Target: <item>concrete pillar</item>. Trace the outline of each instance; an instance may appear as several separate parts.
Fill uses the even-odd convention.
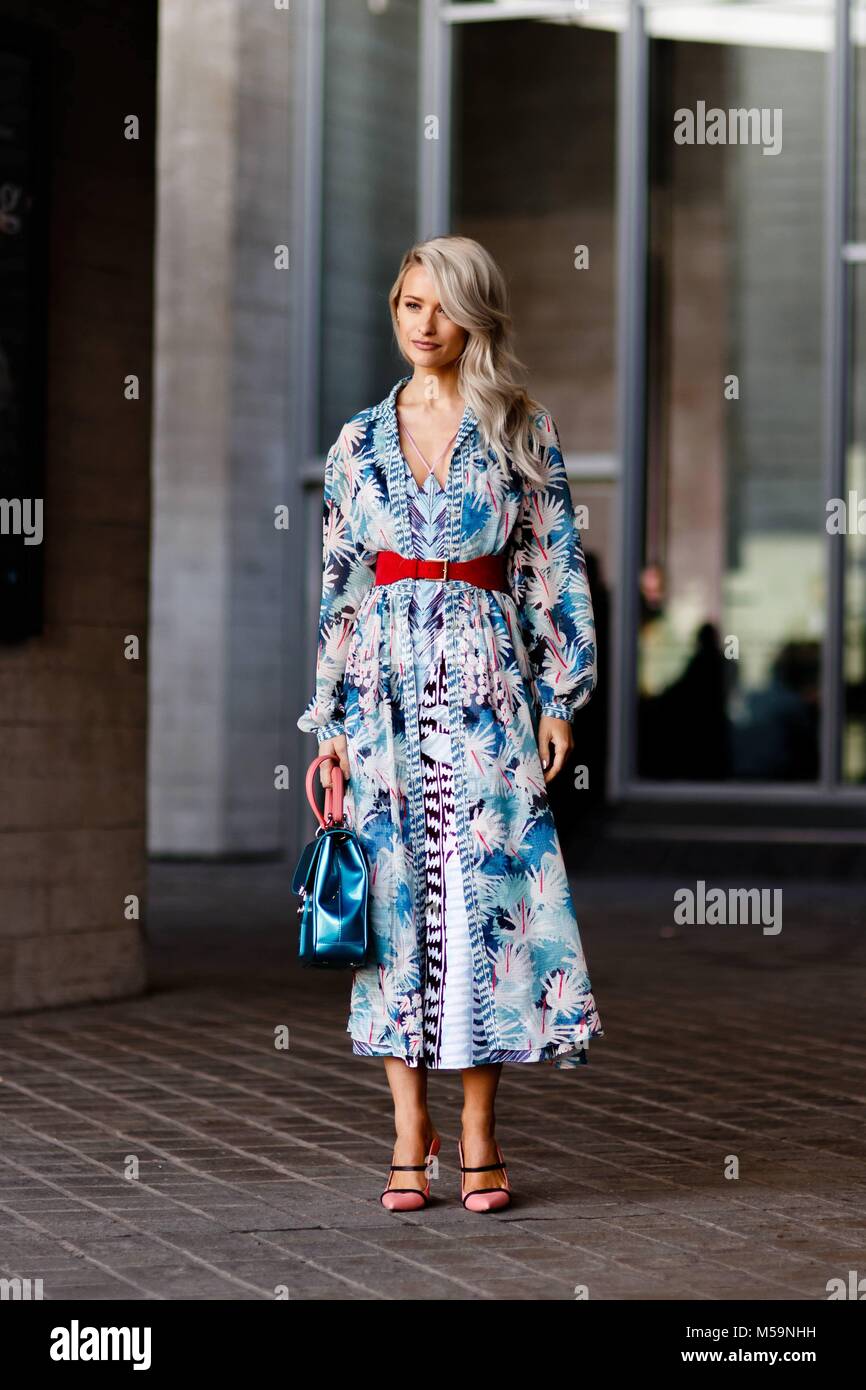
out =
[[[155,854],[211,856],[281,852],[283,844],[281,793],[274,789],[274,766],[288,761],[281,741],[286,723],[284,680],[291,565],[286,534],[274,528],[274,507],[290,499],[290,272],[275,267],[275,247],[291,243],[291,10],[239,0],[168,0],[160,6],[159,173],[156,339],[157,384],[154,423],[154,529],[151,645],[150,848]]]

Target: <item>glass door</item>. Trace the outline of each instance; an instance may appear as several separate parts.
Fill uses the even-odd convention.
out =
[[[646,7],[649,64],[646,424],[637,633],[636,777],[656,782],[816,784],[820,771],[822,647],[827,616],[824,438],[824,352],[826,113],[832,5],[713,3],[669,5],[651,0]]]
[[[476,238],[493,254],[508,278],[517,349],[531,394],[543,403],[557,423],[586,556],[596,620],[599,676],[596,694],[579,718],[581,765],[587,769],[578,797],[573,786],[555,786],[552,795],[565,801],[563,821],[571,826],[605,794],[610,669],[609,597],[619,568],[616,516],[618,496],[616,322],[617,209],[616,202],[617,30],[623,27],[627,7],[616,2],[589,10],[580,5],[479,5],[444,6],[443,15],[451,15],[451,62],[449,231]]]
[[[849,129],[848,201],[845,296],[849,322],[848,339],[845,482],[840,519],[846,523],[840,538],[845,550],[843,649],[844,720],[841,763],[842,777],[849,786],[866,784],[866,2],[855,0],[850,9],[851,64],[850,69],[851,118]]]

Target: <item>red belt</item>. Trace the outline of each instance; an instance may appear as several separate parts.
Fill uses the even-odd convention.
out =
[[[464,561],[405,557],[396,552],[384,551],[377,554],[374,584],[389,584],[404,578],[443,580],[461,580],[476,586],[510,593],[507,582],[504,553],[491,554]]]

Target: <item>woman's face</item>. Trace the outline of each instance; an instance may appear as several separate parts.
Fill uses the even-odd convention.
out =
[[[462,352],[469,334],[449,318],[439,303],[434,285],[423,266],[410,267],[404,277],[397,307],[399,343],[405,356],[414,364],[440,369],[455,363]]]

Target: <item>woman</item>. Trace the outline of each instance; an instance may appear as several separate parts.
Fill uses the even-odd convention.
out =
[[[349,419],[328,455],[325,470],[322,591],[315,695],[297,722],[340,760],[350,814],[371,866],[369,962],[354,972],[348,1029],[356,1053],[384,1058],[395,1109],[394,1165],[381,1201],[391,1210],[410,1210],[427,1205],[426,1168],[440,1144],[427,1107],[427,1070],[460,1069],[463,1081],[461,1193],[469,1210],[494,1210],[511,1202],[506,1166],[495,1138],[494,1102],[503,1064],[547,1061],[561,1068],[587,1061],[587,1041],[602,1036],[546,786],[573,751],[571,716],[588,701],[596,681],[595,632],[585,564],[556,427],[516,381],[505,278],[489,254],[473,239],[447,235],[416,245],[406,252],[389,300],[399,350],[412,368],[382,401]]]

